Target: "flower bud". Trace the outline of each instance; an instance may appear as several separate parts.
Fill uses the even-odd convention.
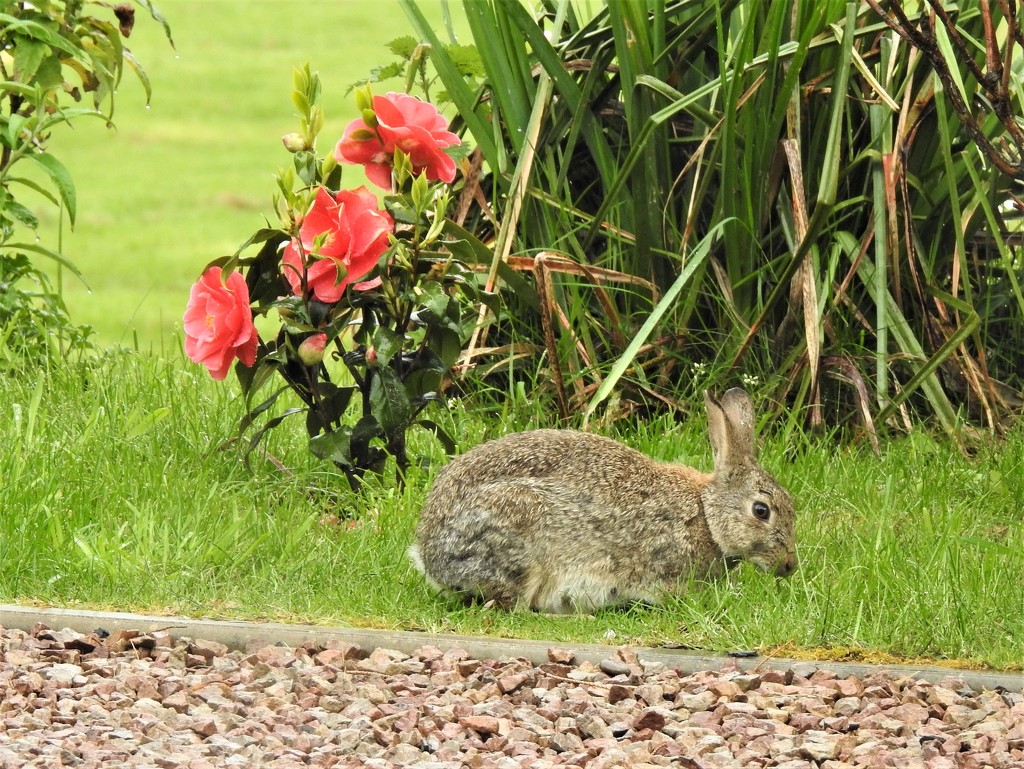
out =
[[[306,338],[300,345],[298,349],[298,356],[304,365],[309,366],[314,366],[322,362],[327,341],[327,335],[323,333],[318,333]]]
[[[366,363],[369,368],[376,368],[378,363],[378,355],[376,349],[370,346],[367,350],[365,354],[365,359]]]
[[[290,133],[281,137],[282,143],[289,152],[296,153],[310,149],[309,148],[305,139],[300,133]]]
[[[373,96],[369,84],[368,84],[363,87],[354,89],[355,100],[358,109],[362,112],[365,110],[372,109],[373,103]]]

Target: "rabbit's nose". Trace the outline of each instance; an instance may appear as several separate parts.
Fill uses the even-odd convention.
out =
[[[776,563],[774,571],[775,576],[780,577],[788,577],[796,570],[798,563],[797,557],[795,553],[790,553]]]

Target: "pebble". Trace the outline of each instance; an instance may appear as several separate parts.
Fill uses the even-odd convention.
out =
[[[620,660],[614,659],[604,659],[599,664],[600,670],[609,676],[613,677],[622,675],[627,676],[631,673],[631,667],[626,663]]]
[[[1018,692],[973,692],[954,679],[935,684],[897,679],[881,671],[864,679],[839,677],[812,663],[797,663],[787,672],[739,673],[735,668],[691,674],[644,666],[633,651],[623,648],[598,664],[578,663],[571,650],[551,648],[541,667],[522,660],[474,660],[463,650],[425,646],[411,654],[335,642],[294,648],[266,644],[240,653],[215,642],[123,630],[104,637],[37,626],[30,632],[0,629],[0,728],[4,728],[0,767],[72,766],[93,769],[116,764],[197,769],[259,765],[274,769],[308,766],[416,767],[434,769],[455,765],[489,769],[543,769],[556,766],[645,768],[673,765],[729,769],[738,766],[819,769],[901,766],[946,769],[1024,766],[1024,697]]]
[[[790,669],[794,677],[805,678],[810,679],[818,670],[818,666],[812,663],[800,662],[791,666]]]

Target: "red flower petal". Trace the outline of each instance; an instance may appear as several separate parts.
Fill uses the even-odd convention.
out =
[[[352,289],[359,291],[367,291],[379,287],[382,283],[382,278],[378,276],[372,279],[352,284]]]
[[[339,302],[344,291],[345,281],[338,282],[338,261],[333,258],[329,257],[315,261],[310,267],[307,274],[307,283],[314,298],[320,302],[329,303]]]
[[[414,171],[425,171],[429,179],[453,182],[457,165],[442,149],[461,143],[459,137],[448,130],[448,123],[433,104],[405,94],[392,92],[373,98],[373,107],[377,120],[376,132],[370,133],[361,118],[350,123],[335,149],[334,155],[337,161],[363,165],[368,180],[387,190],[392,189],[391,168],[396,148],[401,148],[410,158]]]
[[[333,153],[336,161],[354,164],[362,164],[373,162],[374,157],[388,152],[376,134],[371,133],[369,138],[365,137],[367,129],[363,120],[359,119],[350,123],[345,130],[341,139],[337,144]]]
[[[382,189],[389,191],[393,190],[392,168],[390,163],[370,163],[363,166],[367,179]]]
[[[294,295],[301,295],[301,286],[302,260],[298,248],[297,242],[294,238],[287,245],[284,250],[282,257],[282,269],[285,277],[292,289]]]
[[[207,269],[190,290],[190,298],[184,314],[183,324],[186,335],[184,349],[190,359],[207,367],[214,379],[224,379],[235,357],[240,357],[246,365],[253,365],[258,345],[258,335],[252,322],[248,290],[245,280],[239,273],[232,272],[223,283],[221,267],[214,266]]]

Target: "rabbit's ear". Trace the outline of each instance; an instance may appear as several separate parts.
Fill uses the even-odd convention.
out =
[[[754,431],[754,413],[752,401],[747,393],[740,388],[731,388],[719,400],[705,391],[705,402],[708,415],[709,435],[714,455],[714,467],[717,472],[755,459],[756,451]]]

